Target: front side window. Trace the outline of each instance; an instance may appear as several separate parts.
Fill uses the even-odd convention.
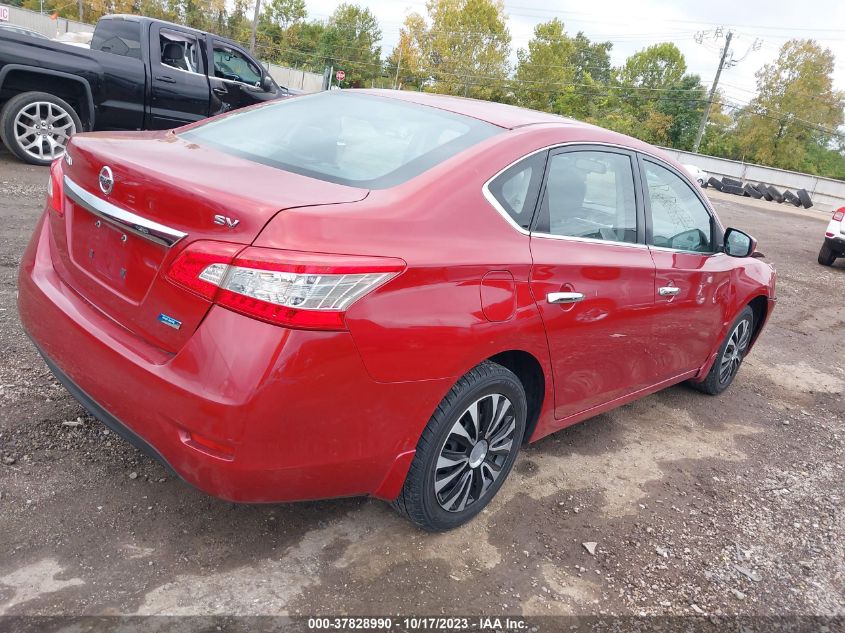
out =
[[[279,101],[260,108],[239,112],[202,125],[180,134],[181,138],[257,162],[318,179],[364,188],[381,189],[401,184],[479,142],[501,132],[501,128],[479,120],[438,109],[389,98],[358,94],[348,91],[328,91]]]
[[[240,82],[255,86],[261,86],[262,73],[260,69],[243,53],[237,49],[220,42],[215,41],[213,49],[215,77]]]
[[[141,59],[140,36],[140,22],[119,18],[107,18],[99,21],[95,29],[91,44],[92,49],[137,59]]]
[[[651,245],[686,251],[709,253],[713,252],[713,230],[711,216],[703,203],[683,179],[668,169],[648,160],[643,161],[647,192],[651,209],[652,233]]]
[[[162,29],[159,33],[161,64],[178,69],[195,73],[202,73],[199,51],[199,45],[196,37],[167,29]]]
[[[637,219],[635,191],[631,158],[626,154],[592,150],[588,151],[570,151],[557,154],[550,157],[545,191],[535,231],[554,235],[633,243],[637,243]]]
[[[488,188],[500,207],[520,228],[529,229],[542,181],[546,158],[546,152],[541,152],[523,160],[507,169],[490,182]]]

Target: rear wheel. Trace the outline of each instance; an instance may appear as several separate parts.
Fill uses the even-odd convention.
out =
[[[711,395],[718,395],[728,388],[734,379],[749,348],[753,332],[754,316],[751,308],[747,305],[733,323],[726,338],[720,347],[718,355],[705,380],[701,382],[690,382],[691,386],[698,390]]]
[[[824,243],[821,248],[819,252],[818,259],[819,264],[826,266],[831,266],[834,262],[837,257],[837,253],[833,251],[827,243]]]
[[[398,512],[423,529],[430,531],[446,531],[466,523],[483,509],[496,494],[511,470],[524,435],[527,410],[525,391],[517,376],[504,367],[486,360],[461,378],[440,404],[423,432],[403,488],[394,504]]]
[[[47,165],[64,154],[65,148],[72,134],[82,130],[82,124],[74,108],[65,101],[51,94],[39,92],[28,92],[17,95],[9,100],[0,112],[0,127],[3,141],[7,148],[20,159],[31,164],[40,165]]]

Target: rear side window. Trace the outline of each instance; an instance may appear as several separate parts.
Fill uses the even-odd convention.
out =
[[[502,130],[498,127],[479,120],[438,109],[376,96],[334,91],[283,100],[264,107],[238,113],[179,134],[182,138],[260,163],[330,182],[371,189],[381,189],[395,186],[419,175],[436,165]]]
[[[567,151],[552,156],[549,160],[545,191],[535,231],[553,235],[632,243],[637,243],[637,212],[632,165],[630,155],[599,150],[593,151]]]
[[[160,29],[159,34],[160,60],[162,64],[181,70],[199,74],[203,74],[198,39],[194,36],[168,29]]]
[[[91,44],[91,49],[128,57],[141,59],[140,36],[140,22],[116,18],[107,18],[99,21],[95,29]]]
[[[546,159],[546,152],[540,152],[517,163],[507,169],[490,182],[488,189],[502,210],[520,227],[527,230],[530,226],[542,182]]]

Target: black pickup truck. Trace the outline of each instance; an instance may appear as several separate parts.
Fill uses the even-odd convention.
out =
[[[11,152],[26,162],[43,165],[62,155],[69,136],[78,131],[168,129],[240,107],[289,95],[290,91],[277,85],[264,68],[236,43],[214,35],[171,23],[133,15],[112,15],[101,18],[95,29],[90,49],[10,32],[0,33],[0,136]]]

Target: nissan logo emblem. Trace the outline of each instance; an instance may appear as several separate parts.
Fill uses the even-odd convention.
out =
[[[114,179],[111,167],[103,166],[99,173],[99,186],[102,192],[106,195],[110,194],[114,185]]]

